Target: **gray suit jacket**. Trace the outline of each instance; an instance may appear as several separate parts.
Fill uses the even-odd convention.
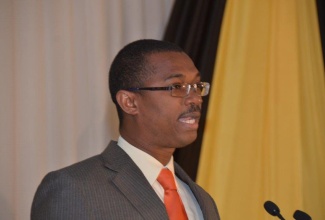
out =
[[[128,155],[116,144],[118,143],[112,141],[102,154],[90,158],[60,170],[49,173],[43,180],[38,188],[33,201],[31,215],[31,220],[66,219],[74,219],[78,220],[89,219],[132,219],[163,220],[168,218],[164,204],[157,195],[141,171]],[[215,203],[211,197],[200,187],[192,181],[188,175],[175,162],[175,172],[177,176],[189,186],[196,198],[200,206],[205,220],[219,220],[219,215]]]

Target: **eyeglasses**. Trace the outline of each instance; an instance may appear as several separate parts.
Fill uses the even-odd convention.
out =
[[[190,92],[192,88],[194,88],[193,89],[197,95],[201,96],[205,96],[209,94],[210,84],[206,82],[198,82],[200,83],[190,84],[185,83],[183,84],[174,84],[170,86],[166,87],[149,87],[133,88],[129,88],[125,90],[131,91],[150,90],[150,91],[169,90],[171,91],[171,96],[176,97],[186,97]]]

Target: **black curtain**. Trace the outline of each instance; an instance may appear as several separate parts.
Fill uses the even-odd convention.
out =
[[[215,64],[216,55],[219,37],[226,0],[175,0],[171,16],[164,35],[164,40],[176,43],[178,45],[183,48],[186,53],[190,56],[201,73],[201,80],[212,83],[213,72]],[[184,148],[176,150],[174,157],[175,160],[195,181],[197,172],[203,134],[208,103],[208,96],[203,98],[202,113],[198,133],[198,137],[195,142]]]
[[[322,45],[323,57],[323,62],[325,67],[325,1],[323,0],[317,0],[316,3],[317,5],[318,17],[320,32]]]

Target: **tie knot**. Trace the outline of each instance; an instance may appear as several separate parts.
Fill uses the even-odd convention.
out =
[[[175,190],[177,189],[176,186],[174,177],[172,173],[169,169],[162,169],[157,179],[157,181],[161,184],[165,191],[166,190]]]

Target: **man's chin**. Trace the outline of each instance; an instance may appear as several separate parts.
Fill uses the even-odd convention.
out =
[[[188,136],[185,138],[181,140],[181,144],[177,147],[175,148],[182,148],[186,147],[194,142],[197,138],[197,133],[195,133],[195,135]]]

